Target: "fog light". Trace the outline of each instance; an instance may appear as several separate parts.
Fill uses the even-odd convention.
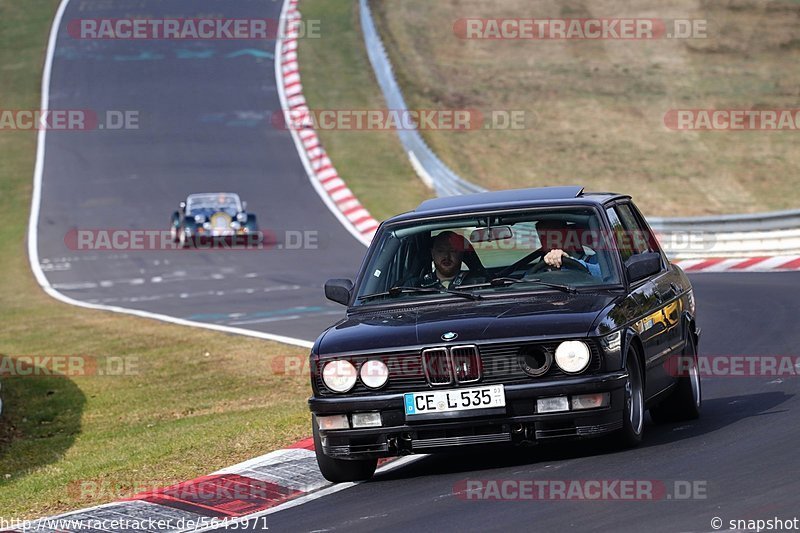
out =
[[[569,411],[569,403],[567,397],[554,397],[552,398],[542,398],[537,400],[537,413],[545,413],[552,412]]]
[[[579,395],[572,397],[572,409],[576,410],[585,409],[590,409],[604,407],[608,406],[610,401],[610,396],[608,392],[602,393]]]
[[[318,416],[317,419],[318,426],[320,430],[350,429],[347,415],[333,415],[331,416]]]
[[[352,415],[352,424],[353,428],[368,427],[380,427],[382,424],[381,417],[380,413],[377,412],[373,413],[357,413]]]

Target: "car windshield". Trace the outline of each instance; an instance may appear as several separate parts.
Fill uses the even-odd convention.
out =
[[[187,200],[187,212],[191,215],[207,215],[222,211],[232,216],[241,211],[241,203],[239,197],[233,194],[219,193],[221,194],[212,194],[196,195],[190,196]]]
[[[537,209],[487,214],[435,221],[427,220],[391,225],[384,230],[375,244],[358,290],[356,305],[451,297],[454,290],[480,297],[521,294],[537,291],[560,289],[566,292],[575,292],[591,287],[619,285],[620,277],[614,255],[616,251],[611,239],[606,236],[597,211],[591,207]],[[560,259],[551,265],[553,256]]]

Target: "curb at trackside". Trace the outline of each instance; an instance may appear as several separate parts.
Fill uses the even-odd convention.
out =
[[[744,272],[765,272],[796,271],[800,270],[800,255],[789,255],[785,256],[769,256],[738,258],[726,258],[722,257],[703,259],[695,259],[673,260],[672,263],[680,267],[687,273]]]
[[[79,525],[99,524],[104,521],[133,524],[151,520],[163,520],[175,526],[159,527],[159,531],[207,531],[236,524],[249,523],[253,520],[354,486],[358,483],[331,483],[323,478],[317,466],[312,438],[305,438],[290,446],[195,479],[160,489],[145,492],[123,500],[33,521],[26,524],[25,531],[79,531]],[[419,455],[383,461],[377,472],[386,472],[423,457]]]
[[[380,224],[360,202],[349,188],[334,166],[323,146],[317,132],[311,127],[296,128],[291,120],[286,120],[287,127],[291,134],[309,178],[314,188],[329,209],[352,235],[367,247]],[[276,62],[276,82],[283,112],[301,116],[309,114],[310,110],[303,93],[298,61],[299,23],[302,17],[298,7],[298,0],[288,0],[281,15],[281,38],[277,39]]]

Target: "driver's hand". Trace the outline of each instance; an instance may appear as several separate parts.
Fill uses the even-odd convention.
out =
[[[562,265],[562,257],[568,255],[564,251],[559,249],[555,249],[547,253],[544,257],[544,262],[549,266],[560,269]]]

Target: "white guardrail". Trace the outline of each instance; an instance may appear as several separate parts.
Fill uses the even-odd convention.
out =
[[[648,219],[669,257],[677,259],[724,257],[755,257],[800,254],[800,210],[769,213],[708,217],[670,218],[652,218]],[[487,190],[460,177],[438,158],[424,140],[418,130],[402,129],[397,132],[413,168],[420,178],[440,196],[448,196]],[[392,65],[374,22],[368,0],[360,0],[360,17],[367,53],[389,109],[396,110],[407,110],[404,97],[394,75]]]

